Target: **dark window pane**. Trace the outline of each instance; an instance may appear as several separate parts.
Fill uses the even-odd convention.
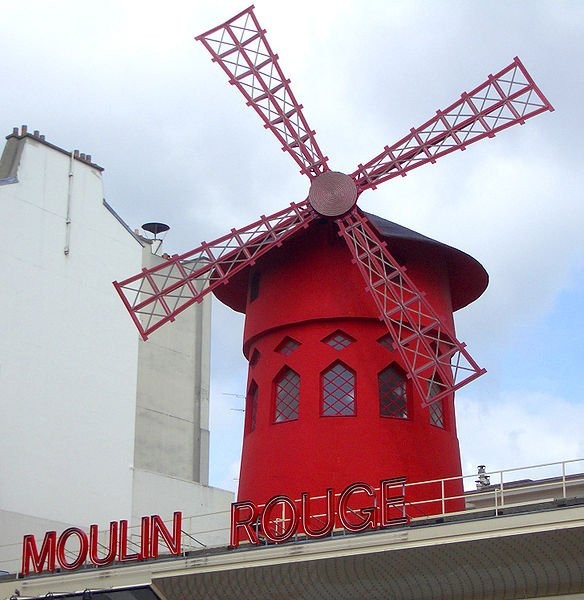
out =
[[[300,382],[300,375],[290,369],[287,369],[281,373],[276,382],[275,414],[274,419],[275,423],[298,419]]]
[[[429,406],[430,423],[435,426],[442,428],[445,426],[443,404],[442,398]],[[430,383],[429,396],[431,398],[437,394],[441,389],[441,385],[437,382]]]
[[[354,374],[346,367],[342,363],[338,363],[323,374],[323,397],[322,414],[325,416],[349,416],[355,414],[355,402],[354,398],[355,382]]]
[[[283,339],[281,343],[277,346],[276,351],[285,356],[289,356],[293,352],[300,346],[300,343],[292,338],[287,336]]]
[[[338,330],[332,334],[324,339],[323,342],[336,350],[341,350],[353,343],[355,340],[343,332]]]
[[[377,340],[379,344],[383,346],[385,348],[390,351],[394,351],[395,349],[395,345],[392,336],[388,333],[383,336]]]
[[[246,421],[247,431],[250,432],[254,431],[256,427],[257,412],[258,394],[258,387],[254,380],[252,381],[249,387],[247,396],[246,401]]]
[[[398,366],[391,365],[378,374],[378,386],[379,392],[380,414],[382,416],[401,418],[407,418],[407,396],[406,377],[404,372]]]

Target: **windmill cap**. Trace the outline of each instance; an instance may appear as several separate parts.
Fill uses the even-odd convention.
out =
[[[430,265],[439,263],[446,264],[453,312],[463,308],[481,296],[488,284],[488,275],[485,269],[476,259],[457,249],[432,239],[405,227],[372,214],[365,213],[370,222],[383,240],[387,243],[391,253],[399,260],[403,260],[407,265],[407,257],[413,255],[424,256]],[[241,313],[245,313],[248,288],[249,266],[232,277],[227,284],[214,289],[214,293],[219,300],[231,308]]]
[[[482,265],[474,258],[460,250],[435,240],[403,226],[369,213],[364,213],[377,231],[388,243],[391,250],[407,255],[408,251],[416,250],[424,250],[428,255],[429,261],[445,261],[447,266],[450,285],[451,298],[453,312],[468,305],[481,296],[487,287],[489,280],[488,274]]]

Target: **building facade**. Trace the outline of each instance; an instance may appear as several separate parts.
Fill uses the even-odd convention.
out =
[[[530,468],[531,475],[554,472],[562,475],[533,480],[517,470],[491,473],[477,480],[477,489],[466,494],[467,509],[456,513],[443,512],[430,517],[413,517],[404,522],[380,529],[369,528],[356,534],[337,529],[321,539],[311,539],[302,533],[282,543],[271,543],[264,537],[259,544],[249,544],[230,549],[225,546],[194,548],[184,520],[180,548],[150,560],[117,561],[103,568],[87,563],[70,572],[60,569],[38,574],[20,575],[15,573],[0,578],[0,596],[2,600],[45,597],[86,600],[190,600],[196,598],[231,600],[242,598],[267,599],[275,598],[352,600],[358,598],[406,600],[447,599],[455,600],[549,598],[571,600],[584,599],[584,477],[581,473],[567,474],[582,468],[582,460]]]
[[[179,318],[174,327],[152,336],[147,345],[139,339],[111,283],[117,276],[163,261],[158,245],[129,229],[103,197],[103,170],[87,155],[66,151],[23,127],[9,135],[0,162],[0,211],[3,223],[3,254],[0,271],[3,287],[0,297],[0,383],[2,411],[0,422],[0,561],[13,554],[13,545],[22,542],[22,535],[70,525],[106,524],[119,518],[135,521],[145,514],[157,513],[168,519],[177,509],[192,514],[213,512],[212,507],[228,507],[233,494],[208,486],[210,298]],[[1,562],[0,570],[10,570],[10,565]]]

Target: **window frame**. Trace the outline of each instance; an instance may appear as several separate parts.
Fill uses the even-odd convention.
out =
[[[297,351],[302,344],[296,339],[288,335],[286,335],[277,345],[274,350],[277,353],[287,358],[292,354]]]
[[[445,407],[444,398],[441,398],[435,402],[430,404],[428,407],[429,424],[432,426],[446,431],[448,422]],[[437,409],[440,409],[439,423],[435,422],[434,414]],[[429,382],[428,386],[433,386],[435,382]],[[429,389],[429,398],[431,398],[433,394]]]
[[[352,417],[357,416],[357,395],[356,391],[357,387],[357,373],[344,362],[340,360],[336,360],[323,370],[320,374],[320,417]],[[346,372],[350,373],[352,378],[352,399],[351,406],[353,411],[349,414],[344,414],[337,412],[334,414],[328,414],[326,411],[330,409],[332,405],[329,405],[327,410],[325,406],[325,395],[326,387],[325,376],[338,366],[342,366]],[[338,398],[335,402],[341,402]],[[340,389],[338,385],[336,389]]]
[[[289,422],[298,420],[300,415],[300,403],[301,381],[301,375],[296,371],[287,365],[284,365],[277,373],[273,380],[273,384],[272,419],[272,423],[277,424]],[[279,390],[284,388],[280,387],[280,382],[289,374],[293,374],[297,379],[297,383],[294,384],[297,391],[296,397],[291,396],[287,390],[284,391],[295,401],[295,417],[278,418],[285,413],[279,409],[279,402],[284,400],[279,400]],[[289,406],[289,402],[285,402],[285,406]]]
[[[356,342],[355,338],[343,330],[341,329],[337,329],[323,338],[322,337],[321,342],[337,352],[341,352]],[[335,344],[331,343],[332,339],[338,336],[338,337],[342,338],[342,343],[340,342]]]
[[[257,424],[258,403],[259,387],[254,379],[252,379],[248,387],[245,402],[245,409],[246,413],[245,424],[245,433],[248,434],[256,430]]]
[[[377,373],[378,392],[379,412],[379,417],[386,418],[404,420],[410,419],[410,408],[411,388],[405,371],[397,362],[393,362]],[[399,387],[403,387],[403,398],[404,408],[401,415],[397,414],[383,414],[383,405],[395,404],[397,407],[397,403],[383,402],[382,395],[382,389],[380,379],[381,376],[390,370],[392,370],[402,377],[400,386],[395,386],[392,391]]]

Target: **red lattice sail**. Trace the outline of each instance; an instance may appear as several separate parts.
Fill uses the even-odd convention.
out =
[[[243,97],[311,182],[308,199],[242,228],[155,267],[114,284],[144,340],[152,332],[239,272],[319,218],[335,220],[356,264],[399,353],[409,376],[426,405],[434,403],[484,373],[452,331],[450,325],[442,320],[379,238],[374,228],[355,205],[359,195],[366,190],[454,152],[542,113],[553,109],[518,58],[450,105],[366,162],[347,175],[329,170],[327,157],[323,154],[283,71],[251,6],[223,24],[197,37]]]

